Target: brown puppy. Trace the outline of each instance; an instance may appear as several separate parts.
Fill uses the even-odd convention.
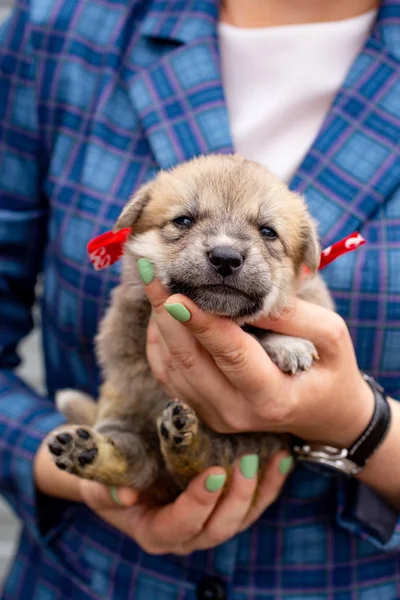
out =
[[[277,313],[285,307],[294,295],[333,309],[327,287],[316,273],[319,263],[320,249],[315,228],[302,198],[292,192],[265,168],[236,156],[209,156],[195,159],[167,172],[160,172],[154,181],[142,187],[122,211],[113,231],[130,226],[131,234],[125,246],[121,284],[113,291],[111,305],[101,324],[97,340],[97,352],[104,380],[98,404],[79,392],[65,391],[58,396],[58,406],[72,422],[94,427],[65,427],[49,440],[49,448],[58,467],[80,476],[110,485],[131,485],[162,502],[170,500],[196,475],[210,465],[221,465],[229,469],[237,458],[246,453],[259,453],[262,469],[276,450],[286,444],[282,436],[263,434],[220,435],[212,431],[183,402],[170,402],[165,392],[153,377],[146,356],[146,330],[151,310],[137,272],[137,258],[145,257],[153,262],[156,275],[172,293],[179,292],[194,300],[203,310],[234,319],[241,325],[251,325],[260,315]],[[257,330],[250,327],[272,360],[285,372],[293,374],[310,367],[318,353],[310,341]],[[312,276],[305,279],[301,276],[303,265],[307,266]]]

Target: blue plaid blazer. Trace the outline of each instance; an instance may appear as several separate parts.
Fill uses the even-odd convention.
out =
[[[113,530],[83,506],[45,498],[35,493],[31,462],[44,435],[62,421],[51,400],[57,388],[74,387],[96,394],[99,377],[93,354],[93,336],[119,273],[119,263],[101,273],[94,272],[86,255],[86,241],[110,228],[132,191],[162,167],[168,167],[200,153],[233,151],[219,65],[216,26],[219,0],[18,0],[10,21],[1,29],[0,58],[0,490],[24,523],[18,551],[3,590],[3,600],[194,600],[199,585],[199,598],[223,598],[222,586],[231,600],[390,600],[400,597],[400,523],[384,542],[375,523],[365,523],[355,509],[358,484],[297,467],[282,495],[251,529],[210,552],[198,552],[188,557],[148,556],[131,540]],[[350,69],[318,135],[290,185],[306,196],[325,246],[358,228],[369,244],[333,264],[323,272],[352,334],[360,366],[380,380],[392,396],[400,399],[400,0],[383,0],[372,34]],[[42,324],[48,396],[40,397],[14,374],[19,359],[15,348],[32,327],[31,311],[37,274],[43,273]]]

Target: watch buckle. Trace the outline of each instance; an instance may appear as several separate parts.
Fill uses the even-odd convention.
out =
[[[347,475],[351,476],[361,472],[362,469],[348,458],[348,449],[340,449],[325,445],[319,444],[306,444],[302,446],[296,445],[292,448],[298,461],[300,461],[324,465]]]

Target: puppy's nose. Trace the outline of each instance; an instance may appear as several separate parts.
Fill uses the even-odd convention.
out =
[[[221,246],[213,249],[208,255],[209,262],[216,271],[223,277],[227,277],[239,271],[243,265],[244,259],[243,255],[238,251],[233,248]]]

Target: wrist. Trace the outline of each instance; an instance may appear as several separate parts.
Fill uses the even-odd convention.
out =
[[[400,482],[397,475],[400,456],[400,403],[391,398],[387,398],[391,409],[392,420],[388,434],[382,443],[364,469],[357,477],[362,481],[372,487],[388,500],[395,508],[400,509]]]
[[[338,448],[347,448],[353,444],[366,428],[370,422],[374,412],[375,401],[373,391],[360,373],[359,380],[341,397],[331,399],[328,405],[320,403],[319,409],[320,419],[310,419],[310,414],[318,414],[315,409],[308,407],[304,420],[296,419],[296,427],[290,433],[306,441],[320,443]]]
[[[347,398],[343,405],[341,416],[337,420],[337,425],[332,432],[332,439],[327,440],[326,443],[330,443],[336,447],[341,448],[347,448],[351,447],[368,426],[374,414],[375,402],[374,392],[368,383],[361,377],[360,385],[356,394]]]
[[[362,374],[363,378],[373,393],[373,412],[367,423],[357,437],[348,443],[343,434],[341,445],[336,442],[314,442],[310,440],[306,441],[294,438],[292,440],[292,448],[298,459],[303,461],[322,464],[339,472],[354,476],[362,473],[371,459],[381,447],[385,445],[392,423],[392,416],[393,408],[382,387],[370,376]]]

